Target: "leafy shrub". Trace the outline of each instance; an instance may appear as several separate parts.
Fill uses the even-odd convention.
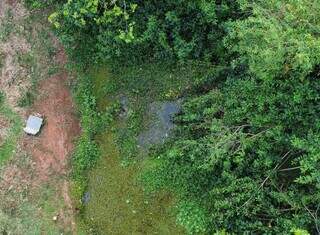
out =
[[[320,21],[318,15],[320,8],[320,4],[312,1],[305,0],[293,2],[294,1],[281,1],[277,0],[265,1],[257,1],[251,5],[247,1],[243,1],[243,8],[253,8],[252,15],[246,19],[242,20],[237,20],[230,23],[229,32],[226,42],[231,51],[239,53],[241,55],[238,62],[243,63],[248,65],[250,71],[256,76],[263,79],[271,79],[280,76],[290,76],[302,79],[311,72],[313,71],[314,66],[320,64],[320,40],[317,33],[320,28]]]
[[[294,227],[303,227],[313,231],[316,223],[309,214],[308,209],[314,214],[320,201],[318,194],[319,160],[316,153],[319,149],[319,107],[317,103],[320,85],[319,81],[311,78],[308,83],[295,83],[289,80],[270,83],[259,83],[253,80],[228,81],[222,92],[214,91],[187,101],[184,106],[182,115],[177,118],[179,125],[174,141],[160,154],[156,155],[156,168],[151,170],[151,177],[147,179],[153,184],[155,189],[163,187],[173,191],[184,200],[200,200],[200,204],[208,214],[206,228],[213,231],[225,228],[231,232],[240,233],[251,231],[258,231],[262,233],[269,233],[286,234]],[[195,219],[187,216],[181,221],[190,220],[189,224],[195,223]],[[294,96],[302,97],[298,101]]]
[[[82,133],[78,140],[73,154],[72,161],[72,172],[73,178],[75,182],[74,193],[77,198],[82,198],[87,186],[87,179],[86,175],[89,169],[93,167],[97,161],[100,155],[100,152],[98,146],[95,141],[94,138],[100,129],[101,119],[100,121],[100,116],[96,109],[96,102],[94,96],[92,92],[92,86],[89,79],[86,77],[79,77],[77,85],[75,89],[75,97],[80,115],[80,121],[82,129]]]
[[[309,234],[306,230],[298,229],[293,229],[292,231],[294,235],[309,235]]]
[[[204,210],[195,203],[193,202],[184,202],[179,204],[179,212],[177,216],[177,222],[185,227],[189,233],[202,233],[206,232],[206,226],[207,222],[206,221],[207,217]]]
[[[97,144],[86,135],[82,135],[78,140],[76,146],[77,146],[75,150],[73,160],[75,164],[74,165],[74,171],[73,171],[76,178],[79,176],[82,176],[83,173],[94,166],[97,159],[99,155],[99,152]]]
[[[151,0],[145,1],[134,0],[122,1],[104,1],[82,0],[80,1],[68,1],[49,17],[49,21],[53,24],[59,33],[60,37],[74,57],[78,59],[88,58],[92,56],[98,61],[116,57],[125,60],[140,61],[144,59],[157,58],[170,58],[184,60],[192,58],[212,61],[222,59],[218,55],[223,48],[221,40],[225,33],[224,22],[230,19],[235,19],[241,15],[237,2],[227,0],[218,2],[213,0],[191,1],[184,0],[174,1],[167,0],[163,1],[155,1]]]
[[[224,40],[233,58],[227,74],[218,72],[209,81],[220,81],[219,88],[199,94],[185,102],[181,115],[176,118],[178,126],[175,138],[155,155],[154,167],[149,170],[146,181],[150,189],[164,188],[174,192],[183,201],[196,202],[207,214],[205,229],[211,232],[223,229],[236,234],[250,233],[265,234],[289,234],[295,232],[308,230],[311,234],[319,234],[318,206],[320,202],[319,188],[320,168],[319,147],[320,125],[319,112],[320,85],[318,70],[318,37],[314,30],[317,26],[315,15],[320,4],[315,2],[303,1],[275,1],[241,1],[243,9],[253,12],[249,18],[238,20],[228,24],[229,35]],[[185,225],[196,223],[197,219],[181,212]]]
[[[96,52],[106,52],[106,48],[101,45],[106,44],[113,47],[107,49],[109,53],[104,54],[100,59],[110,57],[109,52],[113,54],[117,54],[117,49],[115,45],[122,45],[134,41],[133,28],[134,23],[130,18],[131,14],[136,10],[136,4],[132,1],[114,1],[84,0],[76,1],[72,0],[61,5],[56,12],[52,13],[48,19],[56,29],[62,41],[67,47],[67,51],[74,56],[72,57],[80,62],[95,62],[86,59],[97,56]]]
[[[35,10],[44,8],[49,6],[53,4],[53,3],[60,2],[62,1],[60,0],[24,0],[25,5],[30,9]]]

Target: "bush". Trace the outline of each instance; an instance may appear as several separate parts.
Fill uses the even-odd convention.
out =
[[[202,233],[206,232],[207,216],[205,211],[195,203],[193,202],[183,202],[177,207],[179,208],[179,212],[177,216],[177,222],[185,227],[189,233],[193,234],[194,233]]]
[[[151,189],[164,188],[174,192],[182,202],[194,202],[205,211],[206,218],[204,227],[211,232],[223,229],[236,234],[250,233],[265,234],[288,234],[294,232],[299,234],[302,229],[292,230],[294,228],[304,228],[312,234],[319,233],[318,205],[320,204],[319,183],[320,174],[319,141],[320,132],[319,103],[320,86],[318,68],[320,62],[318,57],[319,41],[314,29],[318,25],[314,19],[320,4],[303,0],[298,2],[273,0],[268,2],[264,1],[241,1],[243,10],[252,11],[251,16],[228,24],[228,35],[224,40],[233,58],[226,73],[216,72],[209,81],[220,81],[216,89],[197,94],[185,102],[181,115],[176,120],[178,127],[175,138],[155,155],[155,167],[148,171],[146,182]],[[197,218],[192,217],[187,213],[179,213],[180,219],[187,226],[197,223]]]
[[[320,8],[320,4],[305,0],[293,2],[291,1],[281,1],[277,0],[263,1],[258,0],[256,3],[243,6],[247,11],[249,7],[253,8],[252,15],[246,19],[233,21],[228,26],[229,33],[226,39],[226,44],[231,51],[241,55],[236,62],[248,65],[249,71],[260,79],[271,79],[283,76],[304,79],[309,73],[313,71],[314,67],[320,63],[320,40],[316,32],[320,29],[320,21],[318,15]],[[241,2],[251,2],[246,0]]]
[[[47,7],[53,4],[54,3],[61,2],[61,0],[24,0],[25,5],[30,9],[35,10],[35,9],[39,9]]]
[[[74,189],[74,193],[77,198],[81,199],[87,187],[87,173],[96,163],[100,155],[99,149],[94,139],[95,136],[101,128],[100,124],[101,124],[100,116],[96,108],[96,102],[93,94],[91,82],[87,77],[79,77],[77,84],[75,88],[75,97],[77,105],[80,115],[80,120],[82,131],[82,133],[78,140],[73,154],[72,161],[72,174],[74,181],[75,185]]]
[[[175,192],[183,200],[200,200],[201,207],[206,210],[207,218],[206,230],[214,231],[225,228],[229,231],[239,234],[249,231],[256,231],[260,233],[267,233],[288,234],[293,227],[308,228],[309,231],[315,231],[315,223],[320,223],[312,218],[309,211],[314,214],[320,201],[318,193],[318,183],[320,161],[316,154],[319,150],[319,107],[316,101],[319,93],[320,83],[318,79],[310,78],[309,83],[298,83],[288,80],[269,83],[259,83],[254,80],[230,80],[220,92],[214,91],[187,101],[184,105],[182,114],[176,120],[179,124],[177,135],[169,146],[161,153],[156,155],[156,168],[151,170],[151,177],[147,177],[154,190],[163,187]],[[187,215],[181,219],[185,225],[196,223],[195,219]],[[294,96],[302,98],[297,100]]]
[[[213,0],[193,1],[182,0],[176,1],[155,1],[151,0],[145,1],[134,0],[124,1],[92,1],[83,0],[79,1],[69,1],[61,6],[59,10],[54,13],[49,17],[49,21],[55,26],[65,44],[74,58],[80,59],[93,57],[100,62],[114,57],[128,61],[136,61],[147,60],[151,58],[166,59],[170,58],[182,60],[192,59],[200,59],[212,61],[221,60],[223,48],[221,43],[225,30],[224,22],[239,17],[241,13],[236,2],[227,0],[218,2]]]

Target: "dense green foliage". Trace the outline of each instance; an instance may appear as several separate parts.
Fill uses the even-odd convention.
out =
[[[80,120],[82,130],[82,134],[77,141],[76,148],[73,155],[72,162],[73,169],[72,171],[73,177],[75,184],[74,190],[77,198],[81,198],[87,186],[87,179],[86,175],[88,170],[94,166],[99,156],[99,150],[94,138],[98,131],[100,127],[100,117],[96,109],[96,103],[94,95],[92,93],[92,87],[90,81],[87,77],[80,77],[76,87],[75,88],[75,97],[80,115],[81,119]]]
[[[32,10],[41,9],[49,6],[53,4],[54,3],[58,2],[62,2],[62,0],[61,1],[57,0],[24,0],[24,2],[26,6],[27,7]]]
[[[278,0],[262,1],[259,0],[249,6],[244,4],[243,8],[251,6],[253,15],[244,20],[240,20],[230,23],[229,32],[226,42],[231,51],[236,52],[240,55],[239,62],[248,66],[250,72],[259,78],[264,79],[271,79],[279,77],[289,77],[302,79],[309,74],[320,61],[320,41],[318,33],[320,29],[320,21],[319,16],[320,4],[315,1],[309,1],[305,0],[299,1]]]
[[[183,203],[182,209],[190,212],[181,215],[190,219],[185,223],[186,218],[182,221],[191,232],[207,231],[225,228],[229,231],[239,233],[251,231],[258,233],[287,234],[294,228],[304,228],[313,233],[318,233],[319,220],[317,215],[320,202],[319,187],[319,171],[320,167],[319,148],[319,92],[320,84],[317,69],[319,62],[318,52],[319,48],[317,14],[320,4],[313,1],[279,1],[257,2],[244,7],[247,11],[249,6],[253,12],[250,17],[229,23],[229,33],[225,39],[226,44],[235,55],[230,66],[215,76],[217,81],[226,80],[219,84],[220,88],[190,99],[185,103],[182,113],[177,119],[179,126],[177,133],[169,148],[157,154],[157,166],[145,179],[155,187],[165,187],[179,195]]]
[[[100,152],[98,144],[95,137],[102,132],[113,120],[113,118],[119,109],[119,105],[117,103],[111,106],[102,113],[98,111],[96,97],[94,94],[94,88],[89,74],[78,77],[76,85],[74,87],[74,97],[77,104],[82,132],[81,136],[78,138],[72,159],[72,175],[74,182],[73,190],[76,198],[81,199],[88,185],[87,176],[88,171],[94,167],[100,156]],[[81,207],[80,203],[79,207]]]
[[[193,204],[197,201],[198,207],[193,206],[197,212],[201,207],[206,209],[201,216],[206,218],[208,228],[203,226],[204,220],[192,219],[193,224],[188,224],[190,230],[194,231],[200,223],[202,230],[224,228],[237,233],[248,231],[271,232],[279,234],[287,234],[291,228],[299,227],[308,228],[311,232],[315,227],[315,220],[309,213],[316,213],[319,202],[319,163],[317,142],[319,138],[319,106],[316,102],[319,98],[320,83],[316,80],[305,84],[295,84],[290,81],[278,83],[257,83],[254,79],[230,81],[221,91],[212,91],[205,95],[194,98],[185,103],[182,114],[176,119],[180,124],[175,138],[169,149],[157,156],[158,165],[147,179],[155,186],[165,187],[179,194],[182,200]],[[298,101],[294,98],[294,91],[298,91],[302,99]],[[291,95],[284,95],[289,90]],[[198,212],[189,214],[194,216]]]
[[[225,29],[224,24],[227,20],[238,17],[237,5],[228,0],[222,1],[218,4],[213,0],[190,1],[186,0],[172,1],[168,0],[162,1],[141,1],[137,0],[115,1],[81,0],[83,1],[69,1],[48,18],[54,24],[67,47],[74,56],[81,59],[89,55],[99,61],[111,58],[124,58],[128,60],[138,60],[154,58],[203,59],[211,61],[218,60],[220,52],[223,48],[221,41]]]
[[[133,3],[129,3],[117,1],[79,0],[70,0],[49,16],[49,20],[54,26],[59,34],[69,53],[73,55],[73,58],[82,63],[87,61],[88,56],[100,59],[100,61],[105,58],[110,58],[110,56],[118,54],[117,47],[132,42],[134,38],[133,31],[134,22],[131,21],[130,15],[135,12],[137,5]]]
[[[312,234],[319,233],[320,221],[318,217],[320,201],[320,118],[320,98],[319,65],[320,59],[319,18],[320,2],[313,0],[287,0],[189,1],[185,0],[173,1],[166,0],[160,1],[108,1],[90,0],[74,1],[70,0],[49,18],[72,54],[81,60],[95,59],[99,61],[109,58],[120,58],[135,62],[152,58],[176,60],[198,59],[212,62],[217,72],[201,78],[195,78],[198,85],[189,90],[181,114],[176,118],[177,128],[175,136],[163,147],[154,152],[153,165],[144,175],[146,186],[151,190],[166,189],[175,193],[179,200],[178,222],[184,225],[190,233],[206,233],[224,230],[238,234],[249,233],[262,234],[305,234],[307,229]],[[90,161],[84,157],[94,152],[90,149],[83,155],[83,161]],[[89,131],[96,129],[89,125]]]

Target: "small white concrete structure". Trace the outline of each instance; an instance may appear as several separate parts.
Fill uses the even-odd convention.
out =
[[[34,135],[38,134],[43,124],[43,118],[37,116],[31,115],[30,115],[27,121],[26,126],[24,129],[24,130],[27,134]]]

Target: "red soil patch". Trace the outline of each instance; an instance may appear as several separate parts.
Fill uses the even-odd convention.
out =
[[[40,135],[36,138],[32,137],[28,137],[28,147],[31,151],[37,166],[39,177],[42,180],[47,180],[52,174],[56,175],[57,174],[65,175],[67,173],[68,155],[72,152],[74,137],[78,135],[80,129],[79,124],[74,114],[74,107],[69,90],[64,83],[67,78],[67,73],[62,73],[42,82],[39,89],[42,94],[38,99],[33,108],[32,111],[44,115],[45,119],[45,124]]]
[[[32,113],[39,113],[45,116],[45,123],[39,136],[35,137],[25,137],[24,146],[31,155],[35,164],[35,173],[38,179],[34,182],[34,186],[50,183],[54,183],[58,192],[56,196],[59,200],[64,200],[65,210],[59,212],[59,218],[64,228],[70,228],[75,235],[75,227],[73,206],[69,194],[69,185],[66,177],[69,172],[68,167],[70,155],[73,149],[75,137],[79,135],[80,131],[79,122],[75,116],[75,110],[71,95],[66,83],[68,76],[66,72],[61,73],[41,82],[39,86],[40,95],[32,108]],[[63,65],[66,58],[62,49],[55,58]]]
[[[55,215],[59,218],[56,222],[59,227],[68,234],[76,234],[73,205],[69,192],[69,184],[67,176],[69,172],[69,161],[74,145],[73,143],[75,138],[80,132],[79,122],[74,114],[75,110],[71,95],[66,83],[68,79],[68,74],[64,71],[41,82],[38,87],[39,92],[39,96],[31,109],[27,111],[16,106],[18,100],[21,94],[21,90],[27,90],[30,85],[30,78],[27,70],[20,66],[15,59],[18,53],[26,53],[30,51],[31,47],[22,34],[12,33],[9,39],[5,42],[0,43],[0,50],[5,56],[3,67],[0,70],[0,90],[4,91],[7,97],[7,102],[16,112],[25,117],[25,113],[42,113],[45,117],[45,124],[39,136],[35,137],[26,136],[22,138],[17,147],[17,156],[0,169],[0,205],[3,204],[7,207],[13,207],[12,204],[18,204],[18,200],[25,200],[22,196],[23,192],[28,191],[28,197],[42,189],[48,186],[54,193],[50,201],[57,202],[62,206],[58,208]],[[6,13],[10,10],[14,22],[19,24],[18,20],[25,18],[29,13],[23,6],[22,0],[0,0],[0,24],[6,21]],[[62,48],[54,59],[62,66],[66,63],[67,58]],[[6,134],[8,123],[0,117],[0,138]],[[55,47],[61,48],[57,39],[53,37],[52,40]],[[8,192],[19,196],[17,200],[13,197],[6,197]],[[45,61],[39,64],[43,67],[48,66]],[[47,228],[42,228],[45,235],[46,229]],[[12,202],[5,202],[11,198]],[[39,208],[40,214],[43,208]]]

